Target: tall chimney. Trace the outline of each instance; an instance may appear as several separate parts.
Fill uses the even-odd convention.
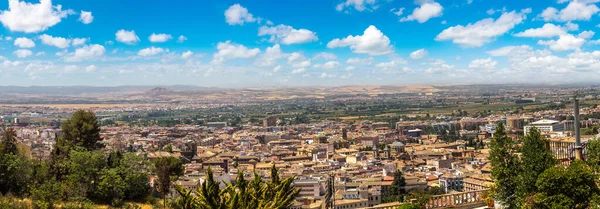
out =
[[[575,142],[575,158],[578,160],[583,160],[582,153],[582,149],[580,135],[580,129],[579,110],[579,105],[578,94],[574,94],[573,99],[574,97],[574,119],[575,137],[576,141]]]

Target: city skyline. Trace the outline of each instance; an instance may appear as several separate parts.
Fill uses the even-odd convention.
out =
[[[9,0],[0,2],[0,21],[3,26],[0,30],[0,85],[68,86],[73,85],[108,86],[131,85],[185,85],[227,87],[294,86],[328,86],[374,84],[396,85],[417,84],[562,83],[592,82],[600,78],[600,40],[595,34],[598,30],[598,0],[584,0],[532,1],[528,2],[473,0],[433,1],[428,0],[402,1],[397,0],[273,1],[148,1],[143,4],[136,2],[106,1],[31,1]]]

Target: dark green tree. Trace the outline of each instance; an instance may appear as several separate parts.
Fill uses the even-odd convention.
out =
[[[87,150],[95,150],[103,147],[98,141],[101,141],[100,134],[100,128],[96,116],[93,112],[89,111],[82,110],[78,110],[73,114],[71,118],[62,123],[61,130],[62,128],[62,134],[59,140],[57,140],[57,146],[63,148],[63,151],[67,151],[76,146],[82,147]]]
[[[515,194],[518,184],[517,177],[520,173],[520,162],[516,155],[516,147],[514,141],[507,136],[503,124],[499,123],[495,134],[490,144],[490,155],[489,160],[492,166],[491,172],[493,180],[495,181],[495,199],[500,201],[509,209],[514,209],[518,207],[517,197]]]
[[[532,128],[524,138],[522,142],[521,153],[521,171],[518,177],[518,181],[517,194],[520,202],[523,202],[525,198],[531,194],[536,192],[536,188],[535,183],[539,175],[547,169],[554,167],[557,163],[557,162],[550,150],[546,147],[548,142],[541,134],[539,130]]]
[[[166,206],[166,200],[172,181],[175,181],[178,177],[182,175],[184,171],[183,165],[180,159],[173,157],[161,157],[154,160],[155,172],[158,178],[156,184],[157,182],[157,191],[163,195],[164,202],[164,206]]]
[[[555,209],[553,208],[580,209],[589,208],[591,201],[598,198],[600,191],[597,185],[597,178],[592,169],[582,161],[576,160],[567,168],[561,167],[552,167],[543,172],[536,181],[536,185],[539,191],[528,199],[531,200],[524,203],[524,208]]]
[[[3,128],[3,130],[0,130],[1,134],[0,138],[2,143],[0,149],[0,153],[5,154],[11,154],[15,155],[18,153],[17,140],[17,136],[16,131],[12,128]]]
[[[106,203],[110,203],[114,206],[119,206],[125,196],[126,184],[121,177],[117,168],[105,168],[101,172],[97,189],[95,192],[97,197],[102,201]]]
[[[143,155],[138,155],[134,153],[125,153],[121,159],[118,169],[121,177],[126,185],[125,192],[125,199],[132,200],[140,200],[147,196],[150,190],[150,185],[148,181],[152,165],[149,162]]]
[[[592,139],[594,140],[589,140],[587,146],[587,156],[586,161],[589,166],[597,172],[600,172],[600,139]]]

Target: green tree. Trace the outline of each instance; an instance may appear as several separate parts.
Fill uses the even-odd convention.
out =
[[[495,181],[496,192],[495,193],[495,199],[500,201],[509,209],[513,209],[518,207],[517,197],[515,194],[518,184],[517,177],[520,174],[519,169],[519,161],[515,153],[515,142],[507,136],[503,124],[499,123],[495,134],[490,144],[490,155],[489,160],[492,166],[491,172],[493,180]]]
[[[65,191],[66,198],[79,197],[92,197],[94,192],[97,190],[97,186],[100,179],[101,172],[107,165],[107,159],[101,150],[91,152],[78,148],[71,151],[69,155],[68,166],[68,174],[65,179],[65,184],[67,188]]]
[[[171,182],[176,180],[180,176],[183,174],[184,168],[182,163],[180,159],[173,157],[162,157],[155,159],[154,164],[156,174],[158,178],[157,181],[157,191],[163,195],[164,203],[165,208],[166,206],[166,201],[167,195],[170,189]]]
[[[552,167],[543,172],[536,181],[536,185],[539,191],[529,199],[532,200],[525,203],[525,207],[529,208],[550,209],[558,208],[581,209],[590,207],[590,201],[597,199],[600,191],[597,185],[597,179],[592,169],[582,161],[576,160],[567,168],[561,167]]]
[[[600,139],[594,138],[596,139],[590,140],[588,141],[587,148],[587,157],[586,161],[589,166],[597,172],[600,172]]]
[[[99,180],[98,186],[96,192],[96,196],[101,200],[106,203],[111,203],[115,206],[119,206],[119,204],[124,197],[125,191],[127,186],[119,174],[118,169],[112,168],[110,169],[106,168],[102,170]]]
[[[532,128],[524,138],[522,143],[521,152],[521,167],[518,179],[517,194],[520,202],[523,202],[525,198],[536,191],[536,181],[539,175],[547,169],[554,167],[557,162],[550,150],[546,147],[548,142],[541,134],[539,130]]]
[[[62,123],[61,130],[62,128],[62,134],[59,140],[57,140],[57,145],[65,150],[62,151],[67,151],[76,146],[82,147],[87,150],[95,150],[103,147],[98,141],[101,141],[100,134],[100,128],[96,116],[93,112],[89,111],[82,110],[78,110],[73,114],[71,118]]]
[[[134,153],[125,153],[122,157],[119,164],[118,170],[122,179],[123,179],[126,185],[125,192],[125,199],[132,200],[140,200],[147,196],[150,189],[150,185],[148,181],[152,165],[149,162],[143,155],[138,155]]]
[[[2,143],[2,145],[0,148],[0,153],[5,154],[11,154],[15,155],[18,153],[17,142],[17,136],[15,130],[12,128],[3,128],[0,138]]]

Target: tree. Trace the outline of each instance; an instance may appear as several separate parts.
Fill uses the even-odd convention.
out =
[[[65,179],[66,191],[65,198],[76,197],[92,197],[97,188],[100,178],[101,172],[107,165],[107,160],[102,151],[94,151],[92,152],[86,151],[81,148],[78,148],[71,151],[69,155],[68,166],[68,174]]]
[[[62,134],[61,138],[57,142],[57,146],[64,148],[63,151],[67,151],[76,146],[82,147],[87,150],[95,150],[100,148],[103,146],[98,142],[101,141],[100,134],[100,128],[96,116],[93,112],[89,111],[81,110],[77,110],[71,118],[62,123],[61,130],[62,128]]]
[[[11,154],[15,155],[18,153],[17,142],[17,136],[15,130],[12,128],[3,128],[2,133],[0,137],[2,144],[0,148],[0,153],[5,154]]]
[[[209,168],[206,175],[206,180],[198,187],[194,191],[195,196],[185,189],[177,188],[178,193],[182,196],[175,201],[176,208],[183,209],[197,208],[204,209],[238,208],[239,209],[281,209],[288,208],[292,206],[300,190],[293,185],[294,176],[281,180],[277,183],[273,181],[269,182],[264,182],[259,174],[254,173],[254,179],[249,182],[244,181],[243,169],[238,173],[237,184],[227,184],[224,189],[219,189],[219,182],[214,181],[212,170]],[[280,179],[278,173],[274,179]],[[277,170],[272,167],[272,172]]]
[[[518,181],[517,194],[520,202],[524,201],[524,198],[535,192],[537,188],[535,185],[539,175],[547,169],[554,167],[557,162],[550,150],[546,146],[548,142],[541,134],[539,130],[532,128],[523,140],[521,150],[521,171],[518,177]]]
[[[139,200],[148,195],[150,189],[150,185],[148,181],[150,174],[151,166],[152,166],[149,162],[144,156],[133,153],[125,153],[122,157],[119,164],[118,170],[122,179],[126,183],[125,194],[125,199],[132,200]]]
[[[587,157],[586,161],[589,166],[597,172],[600,172],[600,139],[595,138],[597,139],[590,140],[588,141],[587,148]]]
[[[495,198],[500,201],[509,209],[513,209],[518,207],[517,197],[515,194],[518,184],[516,177],[519,175],[519,161],[515,153],[515,144],[513,140],[506,136],[506,132],[502,123],[499,123],[495,134],[490,144],[490,155],[489,160],[492,166],[491,173],[496,187]]]
[[[538,189],[538,193],[529,198],[531,201],[526,202],[525,207],[532,208],[548,209],[553,208],[570,208],[581,209],[590,207],[590,201],[597,199],[600,191],[597,185],[596,177],[592,169],[582,161],[576,159],[568,168],[560,167],[552,167],[543,172],[536,181],[536,185]]]
[[[184,168],[182,163],[180,159],[173,157],[162,157],[155,159],[154,164],[155,168],[155,172],[158,178],[157,183],[157,189],[163,196],[164,202],[165,207],[166,205],[166,197],[170,189],[171,182],[176,180],[180,176],[183,174]]]
[[[96,192],[97,197],[101,200],[106,203],[112,203],[113,206],[119,206],[119,204],[124,197],[125,191],[127,186],[119,174],[118,169],[112,168],[106,168],[102,170],[98,185]]]

